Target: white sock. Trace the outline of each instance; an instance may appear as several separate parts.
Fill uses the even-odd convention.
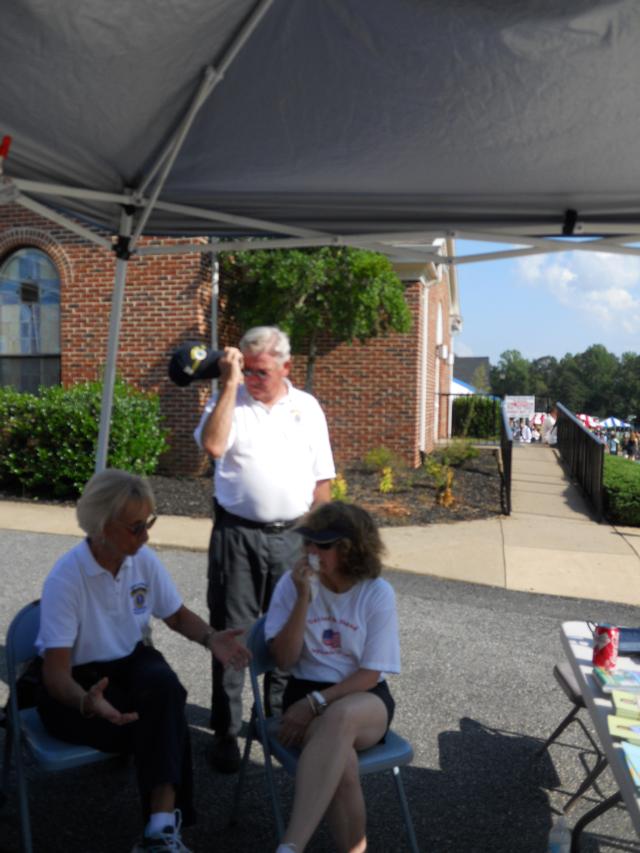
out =
[[[145,830],[145,835],[150,836],[159,833],[168,826],[175,827],[175,817],[174,812],[159,812],[150,814],[150,819]]]

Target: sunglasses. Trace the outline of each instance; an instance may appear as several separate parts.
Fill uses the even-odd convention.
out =
[[[269,371],[262,369],[255,369],[243,368],[242,372],[245,377],[256,377],[262,379],[264,379],[269,376]]]
[[[304,539],[304,545],[307,547],[312,546],[312,545],[321,550],[328,550],[335,546],[337,542],[327,542],[321,543],[308,539]]]
[[[146,521],[142,521],[129,525],[119,522],[134,536],[139,537],[144,532],[152,528],[157,519],[157,515],[151,515]]]

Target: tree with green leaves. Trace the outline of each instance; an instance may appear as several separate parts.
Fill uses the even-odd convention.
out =
[[[348,247],[325,247],[317,249],[287,250],[258,250],[220,254],[222,280],[226,299],[226,315],[243,329],[256,325],[277,325],[289,334],[293,352],[308,356],[305,389],[311,392],[320,334],[328,334],[338,342],[364,341],[391,332],[407,332],[411,326],[411,312],[405,299],[403,286],[386,256]]]
[[[507,350],[501,354],[497,367],[491,367],[491,385],[493,393],[503,397],[507,395],[526,395],[532,393],[529,362],[524,358],[518,350]]]

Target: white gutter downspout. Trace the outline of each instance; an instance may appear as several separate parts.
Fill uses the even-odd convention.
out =
[[[457,277],[457,268],[453,262],[448,267],[449,299],[449,325],[450,333],[449,364],[448,413],[447,436],[451,438],[452,423],[453,398],[451,394],[451,389],[453,378],[453,370],[455,358],[454,353],[454,336],[462,330],[463,320],[460,311],[458,282]],[[455,240],[447,237],[446,244],[446,251],[449,258],[455,257]]]
[[[426,414],[427,398],[429,337],[428,333],[429,325],[429,304],[428,291],[431,287],[440,282],[435,264],[430,262],[426,266],[427,275],[421,276],[419,280],[421,286],[420,295],[421,303],[422,331],[420,345],[419,391],[418,395],[419,415],[418,425],[419,429],[419,451],[423,459],[426,454],[426,445],[427,423]]]

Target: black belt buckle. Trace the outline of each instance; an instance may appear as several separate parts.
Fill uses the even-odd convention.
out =
[[[292,526],[293,522],[275,522],[271,523],[266,523],[262,528],[263,532],[268,534],[273,533],[280,533],[286,530]]]

